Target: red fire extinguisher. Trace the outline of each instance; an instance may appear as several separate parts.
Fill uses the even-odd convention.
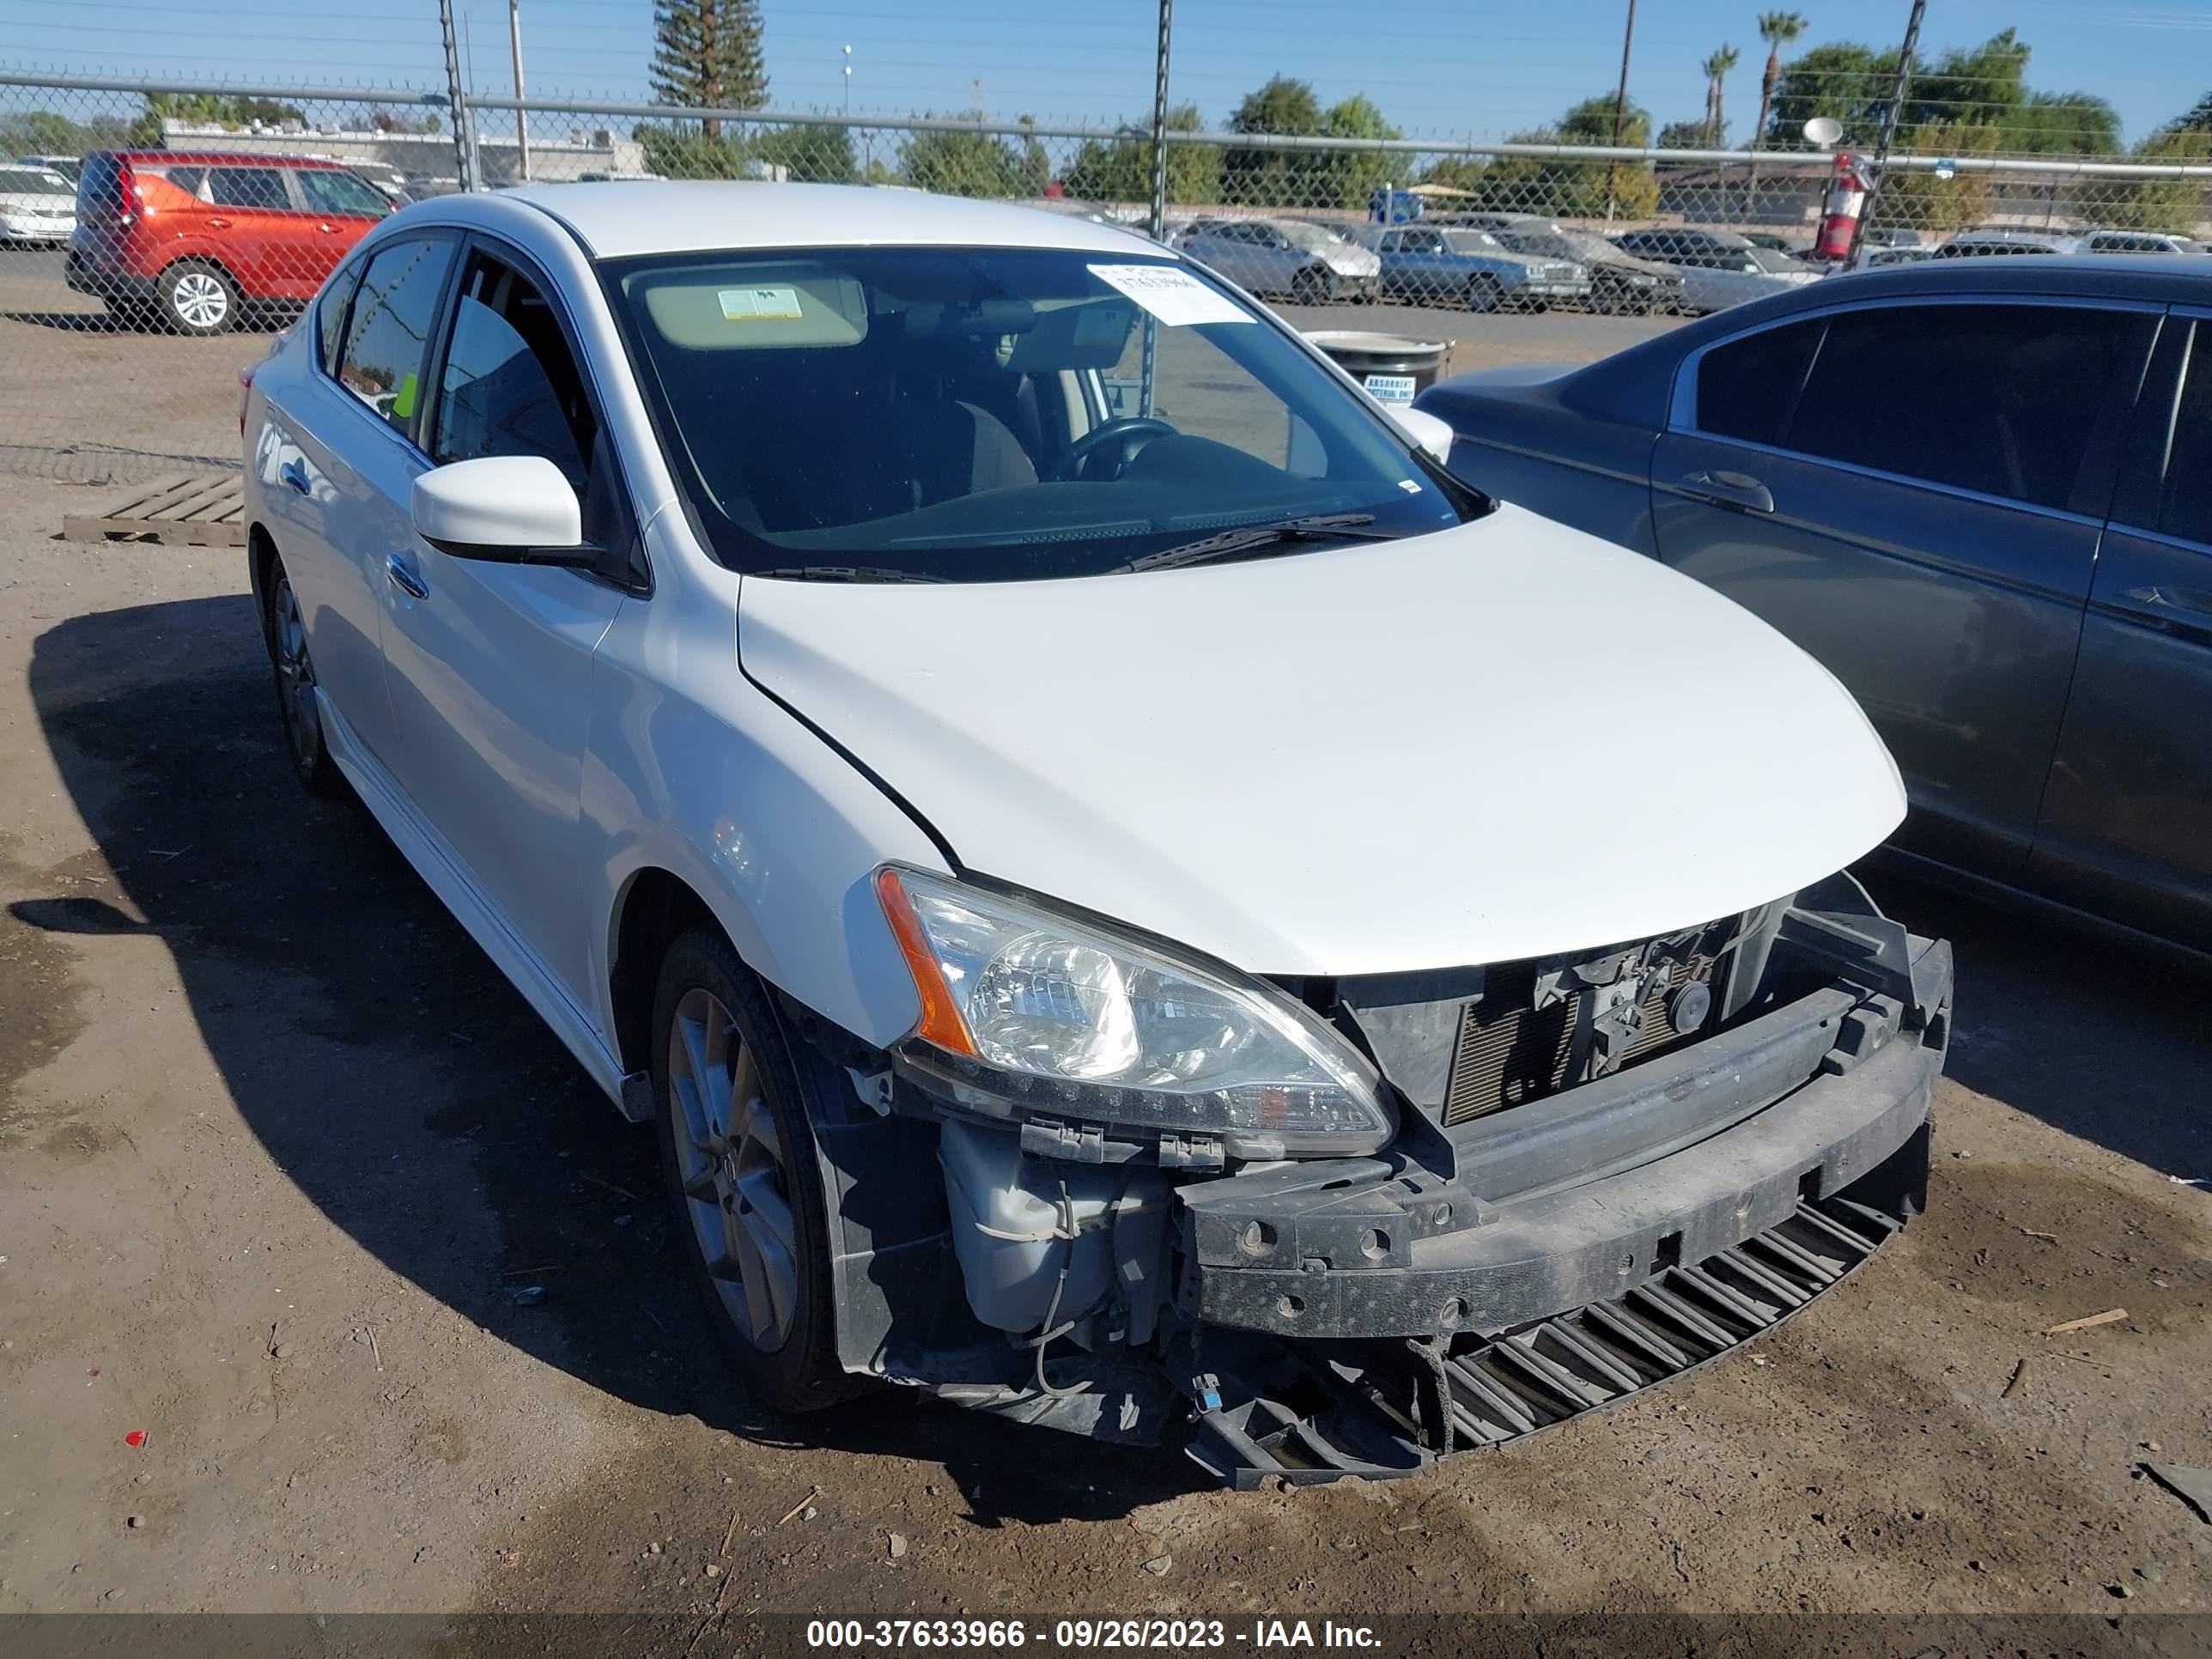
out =
[[[1842,261],[1850,256],[1870,183],[1856,156],[1847,151],[1838,151],[1834,158],[1834,168],[1813,252],[1817,259]]]

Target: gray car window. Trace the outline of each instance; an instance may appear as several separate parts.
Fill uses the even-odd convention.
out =
[[[2200,322],[2197,327],[2180,396],[2160,499],[2160,528],[2166,533],[2212,549],[2212,489],[2206,488],[2207,469],[2212,467],[2212,327]]]
[[[327,286],[317,302],[316,329],[319,365],[328,374],[335,375],[343,340],[349,305],[362,275],[362,263],[356,259],[338,273]]]
[[[2128,314],[2081,307],[1965,304],[1875,307],[1832,318],[1824,343],[1801,398],[1786,445],[1793,450],[1899,475],[2051,507],[2066,507],[2113,374],[2126,349],[2133,319]]]
[[[595,424],[577,368],[556,318],[534,285],[515,270],[488,258],[478,258],[466,276],[441,374],[437,421],[430,453],[438,464],[495,456],[540,456],[552,461],[581,495],[585,489]]]
[[[368,263],[351,309],[344,349],[336,378],[380,416],[404,433],[410,432],[421,398],[421,378],[437,303],[453,255],[453,244],[445,239],[403,238],[380,246]]]
[[[1781,444],[1826,325],[1825,319],[1818,319],[1769,329],[1714,347],[1705,353],[1698,369],[1695,424],[1701,432],[1770,446]]]
[[[208,168],[207,183],[209,198],[214,205],[246,209],[284,211],[292,209],[281,171],[272,167],[239,167],[217,166]]]

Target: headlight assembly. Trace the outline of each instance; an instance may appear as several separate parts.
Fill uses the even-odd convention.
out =
[[[916,983],[924,1012],[913,1038],[939,1073],[977,1085],[971,1107],[1119,1125],[1139,1133],[1218,1138],[1231,1156],[1341,1155],[1372,1152],[1391,1139],[1396,1125],[1371,1067],[1334,1031],[1273,988],[1092,923],[947,878],[887,866],[877,876],[878,894]]]

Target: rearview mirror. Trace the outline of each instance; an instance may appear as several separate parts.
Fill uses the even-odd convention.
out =
[[[455,462],[428,471],[415,480],[411,494],[411,514],[417,533],[429,544],[453,556],[495,562],[592,568],[604,560],[603,551],[583,543],[580,503],[568,480],[552,462],[540,456],[500,456]]]
[[[1455,434],[1449,422],[1431,414],[1409,406],[1391,406],[1386,411],[1416,446],[1440,465],[1448,464]]]

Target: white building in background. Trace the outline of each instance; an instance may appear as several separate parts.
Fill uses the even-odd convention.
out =
[[[458,183],[458,164],[452,131],[410,132],[357,128],[257,125],[237,129],[214,123],[164,119],[164,143],[172,149],[294,155],[386,166],[410,179]],[[608,128],[574,128],[532,132],[529,143],[530,175],[534,182],[570,181],[592,177],[650,177],[641,146]],[[484,182],[495,185],[520,181],[520,152],[511,129],[502,137],[479,126],[477,148]]]

